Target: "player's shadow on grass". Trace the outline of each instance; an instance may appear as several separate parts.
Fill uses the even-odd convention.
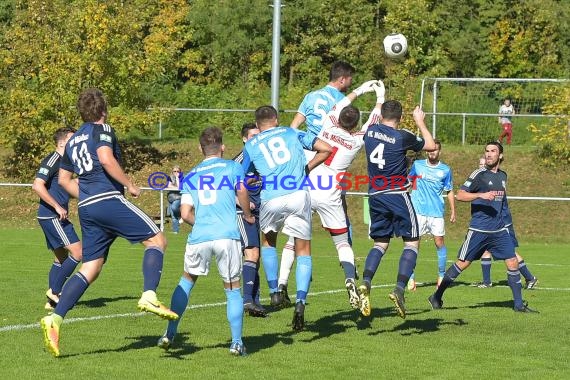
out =
[[[462,319],[451,320],[446,320],[439,318],[427,318],[429,319],[417,320],[405,320],[404,322],[390,330],[380,330],[368,333],[371,336],[393,332],[398,332],[403,336],[419,335],[427,333],[431,333],[439,331],[441,326],[448,325],[458,326],[461,327],[467,325],[468,323]]]
[[[504,308],[512,309],[513,307],[513,301],[511,300],[507,300],[503,301],[492,301],[482,302],[474,305],[468,306],[465,308],[476,309],[483,307]]]
[[[138,297],[128,296],[121,296],[112,298],[106,297],[102,297],[88,300],[84,300],[77,302],[76,306],[85,306],[91,308],[96,308],[105,307],[109,303],[126,300],[138,300]]]

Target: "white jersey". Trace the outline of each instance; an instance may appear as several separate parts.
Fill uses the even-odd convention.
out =
[[[507,106],[503,104],[503,105],[500,106],[499,111],[500,116],[501,114],[500,121],[502,124],[511,123],[511,116],[515,113],[514,108],[512,104],[508,106]]]

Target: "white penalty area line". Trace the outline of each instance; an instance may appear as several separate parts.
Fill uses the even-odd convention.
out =
[[[150,314],[143,312],[139,312],[137,313],[126,313],[106,315],[102,315],[90,317],[81,317],[65,319],[65,324],[81,322],[95,321],[99,320],[121,318],[141,317]],[[0,327],[0,333],[6,332],[19,331],[40,328],[40,323],[29,324],[11,325]],[[186,309],[187,310],[225,306],[227,302],[218,302],[216,303],[210,303],[193,305],[189,305]],[[311,297],[316,296],[333,294],[346,292],[346,289],[335,289],[318,292],[314,292],[308,293]],[[537,290],[552,291],[570,291],[570,288],[557,288],[535,287],[533,291]],[[393,287],[393,284],[384,284],[380,285],[375,285],[371,288],[386,288]],[[268,301],[270,298],[262,298],[261,301]],[[418,282],[417,285],[422,287],[423,283]],[[503,287],[507,288],[509,286],[504,286],[493,286],[496,287]]]

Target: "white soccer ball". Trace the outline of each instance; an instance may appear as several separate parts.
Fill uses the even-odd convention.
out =
[[[407,39],[403,34],[399,33],[392,33],[384,38],[383,45],[384,43],[384,50],[386,55],[391,58],[397,59],[401,58],[406,54],[408,47]]]

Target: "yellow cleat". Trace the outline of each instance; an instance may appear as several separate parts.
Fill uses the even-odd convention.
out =
[[[366,285],[360,285],[358,289],[358,290],[360,294],[360,311],[362,315],[366,317],[370,316],[371,312],[370,295],[370,291],[367,287]]]
[[[180,317],[174,312],[166,307],[158,300],[155,291],[149,290],[142,294],[142,296],[138,303],[138,309],[141,311],[149,312],[159,316],[164,319],[171,320],[176,320]]]
[[[41,319],[40,324],[43,331],[44,339],[44,343],[47,349],[54,357],[60,357],[59,344],[59,327],[53,320],[53,316],[49,315]]]

